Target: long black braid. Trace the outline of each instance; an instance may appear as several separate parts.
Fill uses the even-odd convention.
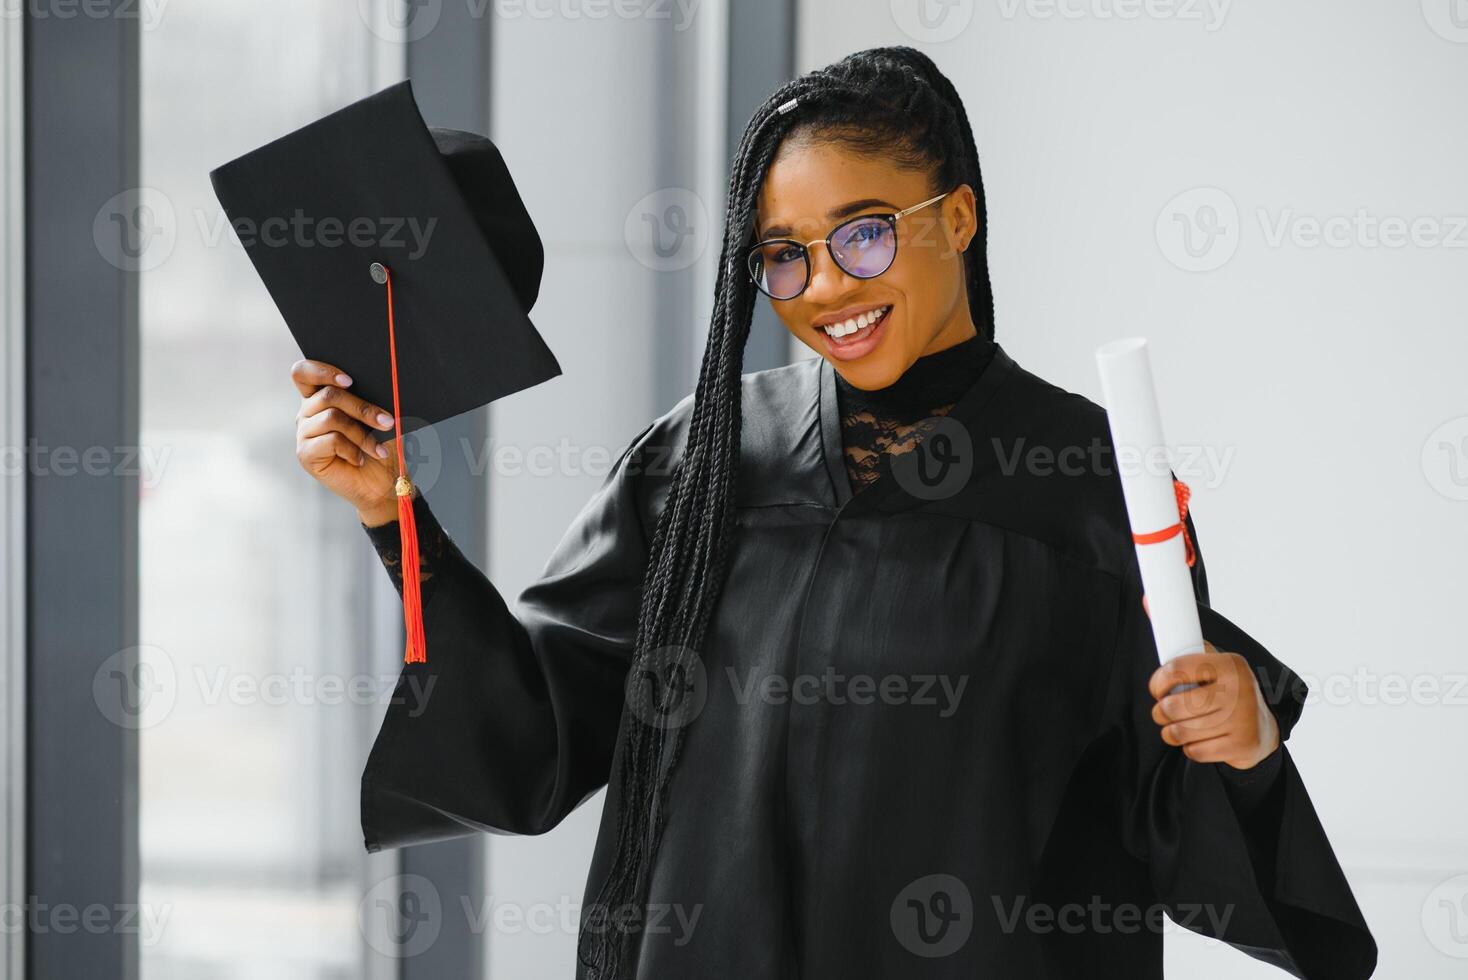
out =
[[[644,581],[618,755],[608,805],[618,805],[618,830],[613,862],[584,918],[577,950],[592,980],[629,980],[636,974],[637,932],[608,922],[615,911],[645,907],[649,876],[667,819],[668,789],[691,718],[659,724],[658,690],[644,679],[680,686],[697,669],[700,650],[721,591],[735,528],[736,476],[740,461],[741,385],[744,352],[757,293],[744,260],[753,243],[758,192],[782,143],[792,135],[849,146],[928,173],[936,194],[967,182],[976,194],[980,229],[964,254],[969,309],[980,334],[993,340],[993,302],[987,267],[985,200],[975,141],[958,93],[927,56],[907,46],[864,50],[784,85],[754,112],[732,162],[728,187],[727,218],[711,320],[683,453],[675,470],[653,540]]]

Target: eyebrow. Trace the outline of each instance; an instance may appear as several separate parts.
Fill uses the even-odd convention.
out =
[[[867,198],[846,203],[836,207],[827,212],[827,218],[833,221],[841,219],[863,210],[874,207],[879,207],[891,208],[895,213],[896,207],[883,199]],[[759,236],[759,241],[788,237],[793,233],[793,229],[786,225],[772,225],[764,230]]]

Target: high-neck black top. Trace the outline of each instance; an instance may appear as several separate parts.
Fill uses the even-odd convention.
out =
[[[995,343],[977,334],[961,342],[917,359],[898,379],[884,389],[866,390],[853,386],[836,372],[837,401],[841,420],[843,450],[848,476],[853,492],[858,492],[878,479],[882,452],[892,454],[909,451],[921,440],[925,429],[919,423],[931,417],[945,415],[962,394],[970,388],[994,357]]]

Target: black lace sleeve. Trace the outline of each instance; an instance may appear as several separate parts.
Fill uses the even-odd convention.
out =
[[[417,527],[420,561],[421,600],[425,609],[436,586],[435,571],[443,558],[446,541],[446,533],[430,510],[426,499],[415,488],[413,496],[414,519]],[[362,525],[401,598],[403,592],[401,532],[400,522],[396,519],[374,527]]]

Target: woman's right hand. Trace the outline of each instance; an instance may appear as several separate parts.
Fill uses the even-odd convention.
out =
[[[397,462],[393,439],[377,443],[368,429],[392,431],[393,425],[391,414],[347,391],[352,379],[334,366],[317,360],[301,359],[292,366],[291,377],[303,400],[296,417],[296,456],[303,468],[324,486],[356,507],[361,522],[373,527],[397,518],[397,503],[394,490],[397,474]]]

